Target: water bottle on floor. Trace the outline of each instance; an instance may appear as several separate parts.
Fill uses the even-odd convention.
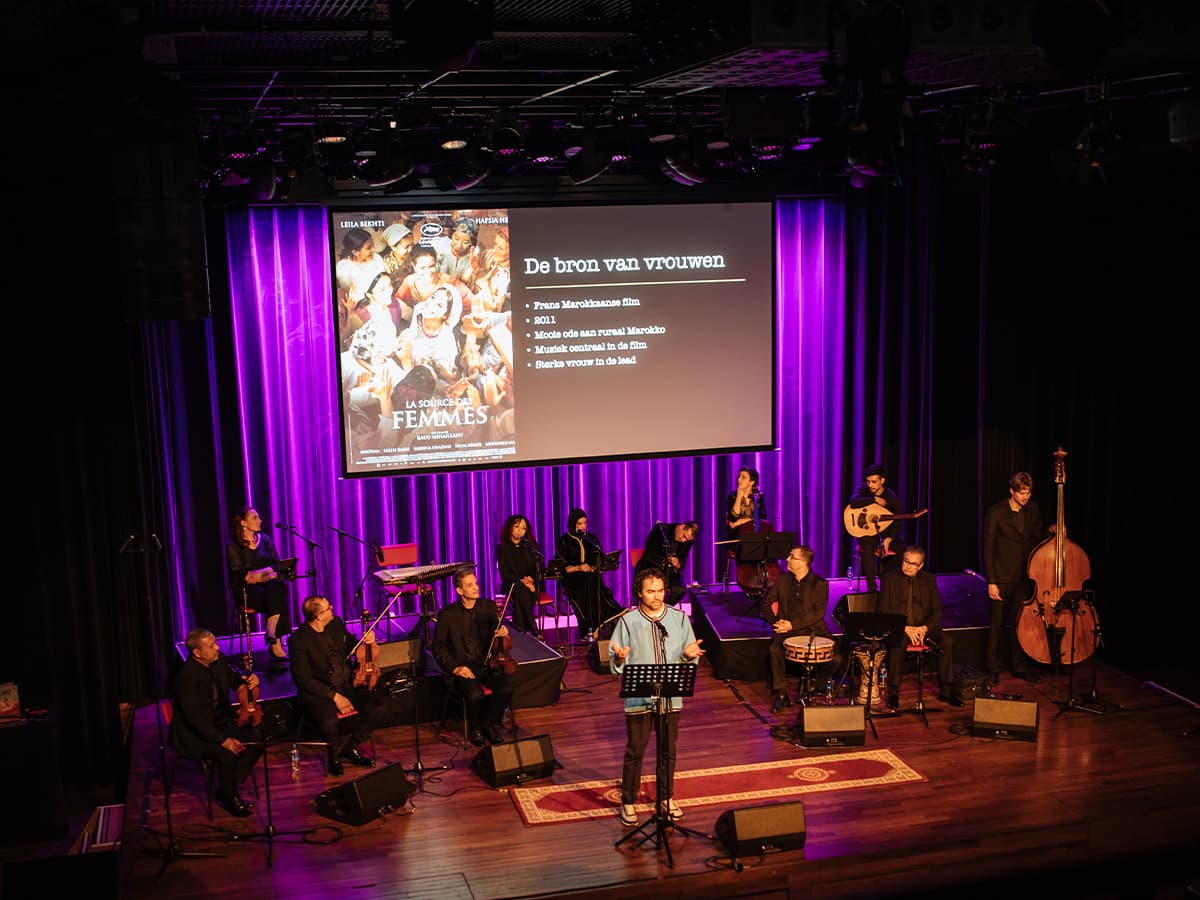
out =
[[[291,772],[293,779],[299,778],[301,766],[300,761],[300,756],[297,745],[293,743],[290,753],[290,760]]]

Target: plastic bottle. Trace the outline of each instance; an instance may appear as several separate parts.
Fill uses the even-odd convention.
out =
[[[846,577],[848,580],[852,580],[854,576],[854,569],[853,564],[847,567],[846,573]]]
[[[291,772],[293,777],[298,777],[300,773],[300,756],[297,745],[293,743],[290,753],[290,758]]]
[[[827,705],[833,705],[834,701],[834,684],[832,679],[827,679],[825,685],[825,700]]]

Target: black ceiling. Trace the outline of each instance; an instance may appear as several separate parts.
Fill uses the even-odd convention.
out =
[[[1168,142],[1172,104],[1190,103],[1200,51],[1200,12],[1193,0],[752,0],[439,0],[162,0],[138,8],[114,6],[124,37],[137,41],[143,78],[158,79],[199,149],[200,178],[212,191],[251,183],[262,200],[285,195],[297,176],[320,174],[333,190],[351,194],[406,190],[421,181],[462,189],[483,179],[538,175],[576,185],[597,177],[669,177],[674,181],[741,180],[785,172],[888,174],[950,157],[977,169],[1000,163],[1005,141],[1018,142],[1037,120],[1038,141],[1059,141],[1068,149],[1118,136]],[[439,146],[449,130],[460,127],[479,150],[454,155]],[[586,148],[572,164],[562,152],[568,145]],[[335,132],[348,138],[339,145],[314,142]]]

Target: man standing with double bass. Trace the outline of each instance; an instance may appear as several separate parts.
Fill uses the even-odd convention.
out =
[[[1033,594],[1028,574],[1028,561],[1033,550],[1047,532],[1037,503],[1032,500],[1032,476],[1026,471],[1014,473],[1008,482],[1009,496],[989,507],[985,514],[983,532],[983,573],[986,580],[991,614],[987,653],[987,664],[992,685],[998,684],[1002,657],[1008,660],[1008,668],[1013,676],[1035,683],[1041,680],[1032,667],[1032,662],[1020,647],[1016,631],[1017,618],[1024,603]]]

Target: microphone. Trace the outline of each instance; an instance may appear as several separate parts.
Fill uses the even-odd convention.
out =
[[[668,635],[668,632],[664,624],[659,620],[655,620],[654,623],[659,633],[661,638],[665,640]]]
[[[284,523],[276,522],[274,527],[285,530],[293,530],[294,526]]]
[[[968,568],[963,570],[965,575],[966,575],[982,579],[982,577],[973,569]]]

